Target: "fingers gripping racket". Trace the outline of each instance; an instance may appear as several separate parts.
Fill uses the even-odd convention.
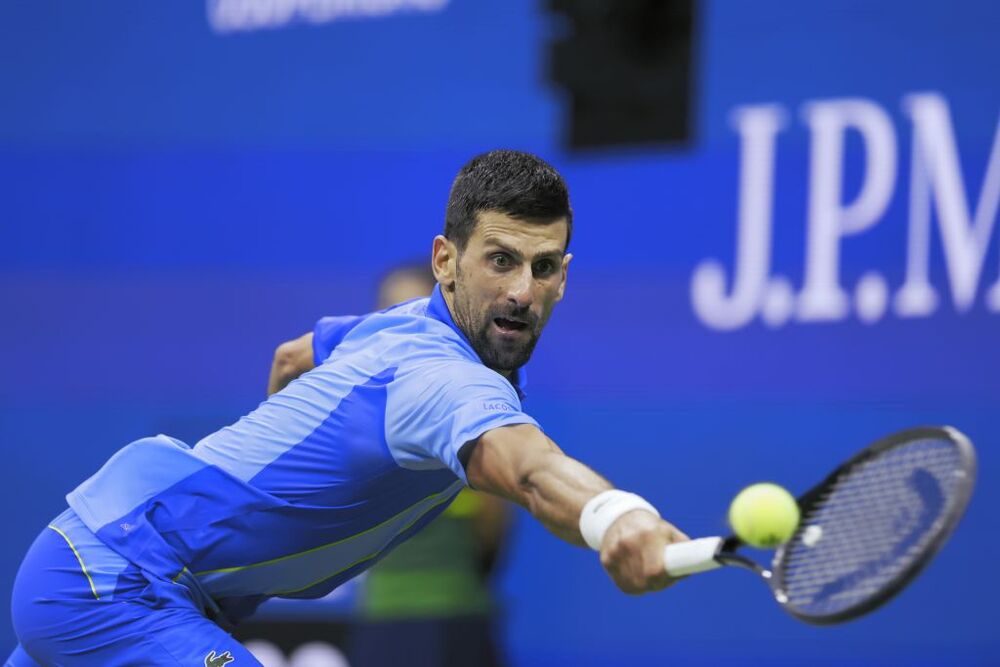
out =
[[[736,566],[752,570],[766,580],[780,605],[795,617],[812,624],[832,624],[846,621],[874,610],[897,594],[926,566],[954,530],[970,499],[976,472],[976,456],[972,444],[962,433],[951,427],[928,427],[905,430],[878,441],[840,466],[821,483],[797,499],[802,519],[792,538],[776,550],[770,571],[737,551],[743,545],[737,537],[706,537],[666,547],[664,564],[668,573],[679,577],[725,566]]]

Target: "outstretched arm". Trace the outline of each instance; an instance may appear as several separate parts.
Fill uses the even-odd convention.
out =
[[[507,498],[525,507],[552,532],[566,541],[580,545],[586,544],[580,528],[581,514],[586,504],[597,495],[613,489],[609,482],[581,463],[565,455],[553,441],[532,424],[497,428],[487,432],[469,447],[465,466],[468,479],[472,487]],[[640,593],[663,588],[674,581],[664,573],[663,552],[667,544],[688,539],[684,534],[649,511],[637,509],[623,514],[611,524],[600,543],[601,562],[615,582],[625,593]]]
[[[313,333],[309,332],[295,339],[283,343],[275,350],[268,382],[267,395],[271,395],[281,390],[293,380],[314,367],[313,350]]]

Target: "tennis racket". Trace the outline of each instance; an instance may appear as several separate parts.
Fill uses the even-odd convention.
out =
[[[818,485],[797,499],[802,519],[792,538],[775,551],[770,571],[737,551],[743,544],[737,537],[706,537],[666,547],[664,565],[670,575],[681,576],[732,565],[754,571],[766,581],[779,604],[789,613],[805,622],[823,625],[843,622],[873,611],[901,591],[925,567],[949,537],[965,511],[972,492],[976,471],[976,455],[970,439],[952,427],[923,427],[902,431],[876,442],[843,464]]]

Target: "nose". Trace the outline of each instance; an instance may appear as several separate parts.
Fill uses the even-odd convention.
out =
[[[506,287],[506,297],[509,303],[519,308],[527,308],[532,304],[533,298],[533,288],[534,280],[531,268],[530,266],[524,266],[519,270],[512,273]]]

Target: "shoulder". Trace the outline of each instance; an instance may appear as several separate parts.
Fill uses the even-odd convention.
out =
[[[511,396],[516,406],[520,403],[512,386],[504,377],[483,365],[478,356],[464,337],[447,324],[427,315],[427,299],[418,299],[367,316],[353,327],[329,359],[356,368],[391,370],[396,391],[412,396],[429,397],[432,392],[453,394],[456,398],[463,390],[478,395]]]
[[[428,298],[407,301],[382,310],[362,315],[342,315],[321,317],[314,326],[314,346],[324,359],[335,348],[345,341],[362,339],[382,329],[398,326],[407,322],[413,323],[425,318]]]
[[[473,365],[482,367],[478,357],[463,336],[444,323],[434,318],[426,316],[426,298],[391,309],[369,315],[346,335],[341,347],[344,353],[378,353],[387,364],[401,368],[414,368],[437,364],[459,363],[466,369]]]
[[[482,365],[479,361],[447,356],[431,356],[422,360],[414,359],[400,365],[396,370],[394,381],[389,390],[395,399],[431,410],[453,410],[474,408],[487,412],[519,412],[522,408],[520,400],[514,388],[504,377]]]

